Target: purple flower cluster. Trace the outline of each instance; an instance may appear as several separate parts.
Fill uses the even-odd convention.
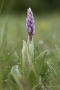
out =
[[[26,28],[27,28],[30,40],[32,40],[32,36],[33,36],[35,32],[35,27],[34,22],[33,11],[32,13],[31,8],[29,8],[27,12],[27,16],[26,23]]]

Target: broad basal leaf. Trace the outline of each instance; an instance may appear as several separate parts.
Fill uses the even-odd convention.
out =
[[[41,74],[40,73],[44,65],[44,61],[46,56],[47,50],[43,52],[36,58],[36,59],[33,65],[37,73],[37,74]]]
[[[22,52],[22,68],[23,76],[25,77],[29,74],[31,61],[29,56],[28,49],[27,45],[25,41],[23,41],[23,45]]]
[[[13,66],[11,70],[11,73],[10,74],[17,84],[19,86],[20,90],[23,90],[23,85],[22,84],[23,80],[22,73],[18,66],[18,65],[14,66]]]

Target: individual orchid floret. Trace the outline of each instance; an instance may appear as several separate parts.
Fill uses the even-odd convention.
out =
[[[34,18],[33,13],[30,7],[27,12],[27,16],[26,23],[26,27],[28,31],[29,39],[32,40],[33,34],[34,36],[35,31]]]

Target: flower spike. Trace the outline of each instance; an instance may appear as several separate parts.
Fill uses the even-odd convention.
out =
[[[28,31],[29,38],[31,41],[33,36],[35,32],[35,31],[34,18],[33,13],[30,7],[27,11],[27,16],[26,23],[26,27]]]

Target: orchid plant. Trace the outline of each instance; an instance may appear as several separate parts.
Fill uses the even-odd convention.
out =
[[[10,74],[14,80],[17,85],[19,89],[20,90],[45,90],[45,89],[42,79],[42,73],[45,68],[46,68],[46,71],[49,67],[49,70],[53,70],[54,73],[54,70],[52,66],[48,63],[47,62],[45,59],[47,52],[47,50],[39,54],[35,59],[34,54],[35,53],[34,50],[35,46],[34,48],[33,36],[35,33],[35,29],[34,18],[33,13],[30,7],[27,11],[26,26],[28,34],[28,39],[26,43],[23,39],[22,55],[22,58],[20,60],[20,64],[18,65],[13,66],[11,70]],[[48,73],[47,77],[47,79],[49,75]]]

